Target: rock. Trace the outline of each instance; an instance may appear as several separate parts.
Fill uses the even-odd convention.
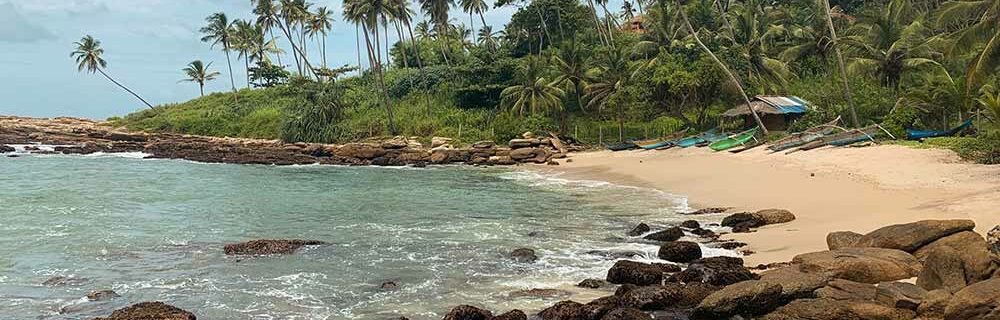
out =
[[[494,141],[490,141],[486,140],[487,141],[480,141],[473,144],[472,143],[472,148],[477,149],[492,149],[496,147],[496,143]]]
[[[1000,224],[991,229],[987,234],[987,242],[989,247],[991,251],[994,255],[1000,255]]]
[[[995,320],[1000,318],[1000,279],[990,279],[970,285],[955,293],[945,310],[944,319],[949,320],[972,319]]]
[[[718,238],[718,235],[714,232],[710,230],[702,228],[697,228],[699,229],[695,229],[691,230],[691,233],[700,237],[712,239]]]
[[[338,148],[335,153],[338,156],[352,158],[371,160],[384,154],[384,150],[377,146],[369,144],[359,143],[348,143]]]
[[[707,297],[713,293],[721,289],[721,287],[705,283],[697,282],[689,283],[684,285],[679,293],[679,299],[676,304],[678,307],[687,308],[692,308],[698,305]]]
[[[5,145],[0,145],[0,153],[16,152],[15,151],[17,150],[15,148]]]
[[[399,288],[399,284],[394,281],[386,281],[381,283],[380,288],[380,289],[385,290],[395,290]]]
[[[686,220],[680,224],[680,226],[685,228],[692,229],[700,229],[700,224],[698,221],[694,220]]]
[[[577,284],[577,287],[593,289],[596,289],[610,285],[610,283],[604,280],[598,279],[586,279]]]
[[[635,289],[636,289],[640,287],[634,284],[621,284],[615,291],[614,296],[623,296],[629,292]]]
[[[441,137],[432,137],[431,142],[431,148],[436,148],[444,146],[450,145],[455,141],[451,138]]]
[[[524,139],[533,139],[537,136],[532,132],[530,131],[527,131],[521,134]]]
[[[583,305],[579,303],[571,301],[563,301],[554,305],[539,312],[539,317],[543,320],[583,320]]]
[[[658,241],[675,241],[684,236],[683,232],[680,228],[676,227],[672,227],[667,229],[647,235],[643,239]]]
[[[528,318],[526,314],[523,311],[515,309],[503,314],[497,316],[491,319],[494,320],[527,320]]]
[[[976,224],[971,220],[924,220],[911,223],[886,226],[871,232],[858,239],[856,246],[861,247],[873,247],[902,250],[908,252],[913,252],[919,248],[941,238],[963,231],[972,231]]]
[[[752,213],[756,218],[761,221],[766,225],[785,223],[795,220],[795,216],[790,211],[782,209],[767,209]]]
[[[633,308],[618,308],[608,313],[599,320],[649,320],[653,319],[649,314],[637,309]]]
[[[326,244],[325,242],[313,240],[299,240],[255,240],[247,242],[232,244],[228,244],[224,246],[224,251],[226,255],[262,255],[285,254],[289,254],[293,253],[303,246],[318,245]]]
[[[913,319],[915,315],[913,311],[909,310],[886,307],[873,302],[863,301],[845,301],[821,298],[815,299],[800,299],[783,306],[761,318],[765,320],[839,320],[905,320]]]
[[[535,253],[534,249],[522,248],[513,250],[510,254],[510,258],[517,262],[522,263],[532,263],[538,260],[538,258]]]
[[[650,264],[639,262],[622,260],[615,263],[609,270],[607,274],[607,281],[616,284],[633,284],[642,286],[646,285],[661,284],[664,278],[664,273],[669,272],[675,272],[680,270],[678,266],[663,264]]]
[[[511,292],[508,296],[511,298],[521,298],[525,297],[540,298],[545,298],[562,297],[569,296],[572,294],[566,291],[554,289],[539,289],[534,289],[526,290],[522,290]]]
[[[694,310],[691,319],[723,319],[738,315],[745,317],[751,317],[765,314],[780,306],[783,300],[782,295],[782,285],[766,281],[754,280],[749,280],[727,286],[705,298]]]
[[[825,287],[816,290],[814,295],[818,298],[841,300],[848,301],[853,300],[874,301],[877,295],[877,289],[873,284],[862,283],[841,279],[834,279],[828,283]]]
[[[829,277],[874,284],[885,281],[892,281],[910,278],[916,276],[920,271],[921,266],[918,260],[908,253],[899,250],[878,248],[844,248],[835,250],[803,254],[793,258],[792,262],[800,265],[800,270],[809,273],[821,273]]]
[[[921,303],[917,308],[917,313],[920,318],[927,319],[942,319],[946,309],[953,296],[948,290],[937,290],[928,291]]]
[[[516,149],[511,151],[509,155],[510,158],[516,161],[532,161],[536,162],[543,163],[548,159],[549,154],[546,150],[538,148],[522,148],[520,149]],[[540,159],[543,161],[538,161]]]
[[[646,224],[644,223],[640,223],[630,231],[628,232],[628,236],[634,237],[639,236],[648,232],[652,229]]]
[[[748,233],[753,232],[755,231],[751,228],[754,228],[754,223],[748,222],[743,222],[732,226],[731,231],[734,233]]]
[[[745,243],[734,241],[721,241],[723,242],[719,242],[711,243],[710,245],[711,247],[724,249],[729,250],[733,250],[747,246],[747,244]]]
[[[855,247],[855,245],[864,235],[857,233],[849,231],[838,231],[827,234],[826,240],[829,250],[835,250],[843,248],[851,247]]]
[[[552,166],[556,166],[560,165],[559,162],[552,160],[548,160],[550,161],[546,162],[546,165]]]
[[[619,306],[635,308],[642,310],[658,310],[676,306],[681,299],[681,294],[682,286],[675,283],[669,283],[666,285],[654,285],[638,287],[628,291],[621,295]]]
[[[987,243],[984,238],[977,233],[972,231],[964,231],[948,236],[939,239],[918,249],[913,255],[921,261],[925,261],[932,250],[938,247],[949,247],[955,250],[959,255],[962,261],[967,283],[974,283],[990,277],[990,274],[992,261]]]
[[[606,297],[598,298],[584,305],[581,309],[580,315],[584,319],[599,319],[611,311],[619,307],[621,300],[621,298],[617,296],[608,296]]]
[[[724,213],[731,209],[731,208],[720,207],[716,207],[714,208],[705,208],[697,210],[692,212],[683,213],[681,214],[688,215],[698,215],[717,214]]]
[[[637,251],[609,251],[594,250],[586,252],[586,254],[596,256],[602,257],[606,259],[610,260],[631,259],[639,257],[644,257],[645,253]]]
[[[509,141],[509,145],[511,149],[516,149],[534,147],[539,145],[541,141],[534,139],[514,139]]]
[[[944,289],[955,292],[963,288],[968,284],[967,279],[965,264],[960,253],[951,247],[943,246],[939,246],[934,248],[927,252],[927,256],[922,270],[919,275],[916,284],[927,290]]]
[[[142,302],[114,311],[110,316],[94,318],[93,320],[197,320],[196,316],[192,313],[160,302]]]
[[[460,305],[452,309],[444,316],[442,320],[489,320],[493,318],[493,314],[488,310],[468,305]]]
[[[815,296],[814,291],[827,285],[831,279],[819,274],[807,273],[801,272],[797,266],[793,265],[766,271],[760,274],[760,280],[782,284],[782,295],[787,302],[794,299],[811,298]]]
[[[403,137],[394,137],[394,138],[380,142],[380,147],[387,149],[401,149],[406,147],[410,144],[407,139]]]
[[[737,213],[726,217],[722,220],[721,225],[725,227],[746,226],[750,228],[754,228],[766,225],[763,220],[753,214],[749,213]]]
[[[92,291],[86,295],[87,299],[91,301],[103,301],[112,299],[121,296],[112,290],[99,290],[97,291]]]
[[[702,282],[718,286],[725,286],[743,281],[757,279],[755,275],[743,265],[743,260],[739,258],[721,257],[700,258],[689,263],[688,268],[670,277],[668,281],[687,283]]]
[[[913,310],[915,311],[922,302],[927,297],[927,291],[911,283],[899,282],[881,282],[876,287],[876,292],[875,301],[891,307]]]
[[[687,241],[670,241],[662,244],[658,252],[658,257],[661,259],[672,262],[682,263],[686,263],[702,257],[702,252],[699,244]]]
[[[514,165],[517,163],[509,156],[492,156],[488,158],[488,163],[492,165],[507,166]]]
[[[55,286],[72,285],[76,285],[86,281],[86,279],[71,277],[59,276],[55,276],[48,279],[41,284],[44,286]]]

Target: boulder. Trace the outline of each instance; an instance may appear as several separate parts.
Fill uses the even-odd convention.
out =
[[[450,145],[455,141],[451,138],[441,137],[432,137],[431,142],[431,149],[436,148],[444,146]]]
[[[395,290],[399,289],[400,285],[397,282],[393,281],[385,281],[380,284],[379,288],[383,290]]]
[[[737,315],[745,317],[751,317],[765,314],[780,306],[783,300],[782,295],[782,285],[772,282],[756,280],[749,280],[730,285],[706,297],[694,310],[691,319],[724,319]]]
[[[949,320],[972,319],[995,320],[1000,319],[1000,278],[983,281],[970,285],[955,293],[945,310],[944,319]]]
[[[652,320],[653,318],[649,314],[637,309],[633,308],[620,308],[610,311],[599,320]]]
[[[577,287],[593,289],[596,289],[610,285],[610,283],[604,280],[598,279],[586,279],[577,284]]]
[[[964,231],[937,240],[918,249],[913,255],[921,261],[926,261],[931,251],[938,247],[949,247],[955,250],[959,255],[963,263],[967,283],[973,283],[990,277],[992,261],[987,243],[985,239],[977,233],[972,231]]]
[[[877,289],[873,284],[862,283],[840,279],[834,279],[828,283],[825,287],[816,290],[814,293],[817,298],[849,301],[853,300],[866,301],[874,301],[877,295]]]
[[[516,149],[534,147],[539,145],[540,141],[536,139],[512,139],[509,143],[510,149]]]
[[[685,263],[698,259],[702,257],[702,252],[699,244],[687,241],[670,241],[662,244],[658,252],[658,257],[661,259],[672,262]]]
[[[721,223],[722,226],[727,227],[746,226],[744,227],[754,228],[766,225],[765,224],[764,221],[757,216],[751,213],[737,213],[728,216],[723,219]]]
[[[835,250],[803,254],[793,258],[792,262],[798,264],[801,271],[809,273],[821,273],[831,278],[836,278],[872,284],[887,281],[892,281],[910,278],[916,276],[920,271],[921,266],[918,260],[908,253],[899,250],[878,248],[843,248]]]
[[[733,250],[747,246],[747,244],[742,242],[734,241],[723,241],[719,242],[714,242],[709,244],[710,247],[729,250]]]
[[[782,209],[766,209],[753,213],[753,216],[757,217],[757,219],[761,221],[766,225],[785,223],[795,220],[795,216],[790,211]]]
[[[705,283],[697,282],[692,283],[688,283],[684,285],[679,293],[679,298],[677,302],[677,307],[688,308],[692,308],[698,305],[707,297],[713,293],[721,289],[721,287]]]
[[[492,156],[490,157],[489,157],[487,162],[491,165],[506,166],[515,165],[516,163],[511,157],[507,156]]]
[[[394,138],[380,142],[380,146],[384,149],[399,149],[406,148],[409,144],[408,140],[403,137],[394,137]]]
[[[116,310],[108,317],[98,317],[91,320],[197,320],[196,316],[192,313],[161,302],[143,302],[120,309]]]
[[[696,229],[691,230],[691,233],[700,237],[705,238],[714,239],[718,238],[718,235],[714,232],[708,229],[700,228]]]
[[[619,305],[644,310],[658,310],[676,306],[681,298],[681,294],[682,286],[675,283],[669,283],[666,285],[655,285],[638,287],[628,291],[621,295]]]
[[[650,228],[647,224],[643,223],[640,223],[628,232],[628,236],[634,237],[639,236],[648,232],[652,230]]]
[[[335,155],[342,157],[353,158],[371,160],[384,154],[386,152],[381,148],[375,145],[360,143],[348,143],[337,148]]]
[[[800,299],[783,306],[761,318],[765,320],[797,320],[802,319],[817,320],[909,320],[914,318],[915,314],[911,310],[891,308],[870,301],[846,301],[821,298],[815,299]]]
[[[93,291],[87,294],[86,297],[89,301],[103,301],[112,299],[121,296],[112,290],[96,290],[98,291]]]
[[[880,228],[865,235],[859,239],[855,245],[859,247],[873,247],[902,250],[908,252],[913,252],[919,248],[941,238],[963,231],[972,231],[976,224],[971,220],[924,220],[912,223],[892,225]]]
[[[644,237],[644,239],[658,241],[675,241],[681,238],[684,234],[682,230],[678,227],[672,227],[664,230],[653,233],[648,235]]]
[[[489,320],[493,318],[493,314],[488,310],[469,305],[461,305],[451,309],[443,318],[442,320]]]
[[[532,263],[538,260],[538,258],[535,253],[534,249],[522,248],[513,250],[510,254],[510,258],[517,262],[522,263]]]
[[[742,258],[728,257],[723,257],[700,258],[689,263],[688,268],[670,277],[667,281],[687,283],[701,282],[719,286],[724,286],[743,281],[756,279],[756,275],[744,266]]]
[[[526,314],[523,311],[515,309],[492,318],[492,320],[527,320],[528,318]]]
[[[913,310],[917,310],[918,307],[927,296],[927,291],[918,286],[910,283],[900,282],[881,282],[876,287],[876,292],[875,301],[891,307]]]
[[[700,229],[700,224],[698,221],[694,220],[686,220],[680,224],[680,226],[689,229]]]
[[[537,289],[522,290],[511,292],[508,296],[511,298],[522,298],[526,297],[533,298],[545,298],[564,297],[572,295],[572,293],[563,290],[553,289],[539,289],[535,288]]]
[[[663,282],[665,272],[674,272],[674,270],[679,270],[679,267],[662,264],[651,264],[626,260],[620,260],[613,265],[609,270],[607,274],[607,281],[616,284],[633,284],[641,286],[659,284]]]
[[[937,290],[928,291],[921,303],[917,308],[917,313],[920,318],[927,319],[943,319],[945,311],[953,296],[948,290]]]
[[[581,309],[580,314],[583,319],[600,319],[608,313],[619,307],[621,298],[617,296],[608,296],[606,297],[598,298],[584,305]]]
[[[5,145],[0,145],[0,153],[16,152],[15,151],[17,150],[15,148]]]
[[[787,302],[794,299],[809,298],[815,297],[814,291],[827,285],[830,281],[830,279],[820,274],[808,273],[801,272],[798,266],[794,265],[768,270],[760,274],[760,280],[782,284],[782,295]]]
[[[991,251],[994,255],[1000,255],[1000,224],[991,229],[987,234],[986,240]]]
[[[310,240],[302,240],[294,239],[292,240],[256,240],[240,243],[230,244],[224,245],[224,253],[227,255],[263,255],[286,254],[290,254],[305,246],[326,244],[322,241]]]
[[[550,307],[542,310],[538,315],[542,320],[583,320],[583,305],[579,303],[571,301],[561,301]]]
[[[950,247],[944,246],[940,246],[929,250],[922,270],[919,275],[916,284],[927,290],[944,289],[954,293],[968,285],[965,264],[960,253]]]
[[[496,143],[494,141],[490,141],[486,140],[487,141],[480,141],[473,144],[472,143],[472,148],[477,149],[492,149],[496,147]]]
[[[864,235],[857,233],[849,231],[836,231],[828,234],[826,238],[826,242],[828,246],[829,250],[835,250],[843,248],[851,247],[855,247],[855,245]]]

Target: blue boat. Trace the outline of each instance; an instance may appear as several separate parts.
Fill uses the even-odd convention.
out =
[[[942,137],[953,136],[968,128],[973,125],[972,119],[969,119],[959,126],[949,130],[927,130],[907,129],[907,140],[921,140],[927,138],[938,137]]]
[[[689,137],[681,140],[676,143],[676,145],[683,148],[687,148],[708,142],[713,142],[725,138],[725,136],[719,135],[716,129],[712,129],[695,136]]]

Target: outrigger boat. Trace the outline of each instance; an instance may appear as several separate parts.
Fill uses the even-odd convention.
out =
[[[838,117],[832,121],[822,125],[816,126],[801,132],[792,134],[774,142],[767,148],[773,152],[777,152],[801,146],[822,138],[833,134],[841,130],[846,132],[846,129],[843,129],[837,126],[842,117]]]
[[[961,132],[973,124],[972,119],[969,119],[959,126],[949,130],[927,130],[907,129],[907,140],[921,140],[926,138],[939,137],[944,137],[953,136]]]
[[[683,139],[677,142],[675,146],[686,148],[716,141],[721,139],[725,137],[718,134],[716,129],[712,129],[703,133]]]
[[[721,151],[730,149],[739,146],[745,146],[752,141],[755,142],[760,141],[755,137],[759,129],[760,128],[757,127],[732,135],[726,138],[714,142],[709,145],[709,148],[715,151]]]
[[[875,138],[884,132],[894,139],[896,138],[890,133],[880,126],[876,124],[860,129],[855,129],[845,132],[825,137],[806,144],[786,153],[792,153],[796,151],[806,151],[826,146],[845,146],[864,141],[875,141]]]
[[[609,150],[617,152],[618,151],[637,149],[639,146],[635,144],[636,143],[630,141],[626,141],[626,142],[614,144],[605,144],[605,147]]]
[[[672,134],[660,141],[652,144],[641,145],[638,147],[647,150],[653,150],[666,148],[671,147],[679,141],[688,130],[686,129]]]

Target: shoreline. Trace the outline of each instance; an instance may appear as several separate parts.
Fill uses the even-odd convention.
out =
[[[1000,201],[1000,167],[963,163],[951,150],[917,149],[899,146],[881,145],[864,148],[827,148],[789,155],[768,154],[763,147],[738,154],[718,153],[696,148],[659,151],[589,152],[574,154],[558,168],[536,167],[532,169],[547,172],[559,172],[564,178],[595,180],[651,188],[688,197],[688,203],[692,208],[731,207],[730,213],[776,208],[790,210],[798,218],[790,223],[760,227],[751,233],[726,234],[723,238],[749,243],[748,249],[756,253],[744,257],[748,265],[788,262],[797,254],[827,250],[826,235],[834,231],[868,232],[886,225],[930,219],[970,219],[976,222],[976,231],[983,234],[1000,222],[1000,215],[993,206]]]

